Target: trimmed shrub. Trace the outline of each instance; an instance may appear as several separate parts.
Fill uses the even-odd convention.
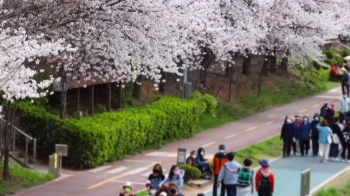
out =
[[[320,70],[319,71],[320,77],[322,81],[330,81],[331,77],[331,69],[322,69]]]
[[[198,178],[200,178],[202,174],[200,170],[196,167],[190,166],[192,165],[183,164],[185,165],[181,165],[180,168],[181,169],[185,170],[185,172],[184,181],[187,182],[190,180],[200,179]]]
[[[206,94],[202,94],[201,92],[195,91],[192,95],[192,99],[197,100],[204,101],[206,104],[206,112],[211,113],[209,114],[214,114],[218,105],[218,102],[216,98],[212,95]]]
[[[126,109],[120,112],[112,112],[79,119],[60,119],[56,116],[47,112],[44,108],[25,102],[19,104],[20,120],[21,127],[38,140],[40,150],[47,155],[54,152],[54,143],[63,143],[69,145],[69,156],[63,160],[65,165],[83,167],[93,167],[98,166],[110,161],[119,160],[125,157],[141,151],[147,146],[152,145],[156,145],[168,139],[178,139],[187,138],[193,135],[193,126],[198,122],[201,112],[206,110],[206,105],[204,101],[194,100],[188,100],[169,97],[163,97],[154,103],[145,107]]]

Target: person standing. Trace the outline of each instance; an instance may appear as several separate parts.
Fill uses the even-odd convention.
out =
[[[311,123],[311,130],[310,137],[311,135],[312,148],[313,156],[316,158],[319,150],[319,142],[318,144],[319,138],[319,133],[317,128],[316,127],[318,123],[319,125],[320,119],[320,115],[317,113],[316,113],[313,118],[313,121]]]
[[[295,120],[296,132],[295,140],[294,138],[292,145],[293,150],[293,154],[296,155],[297,151],[299,154],[300,150],[300,139],[298,133],[298,131],[302,122],[302,114],[299,113],[294,116]]]
[[[341,79],[341,83],[342,93],[347,95],[348,98],[349,96],[349,75],[346,69],[344,67],[340,70],[343,72]]]
[[[273,193],[275,188],[275,176],[271,169],[269,167],[269,163],[268,159],[264,158],[266,159],[261,160],[259,163],[261,166],[256,175],[255,180],[256,191],[258,192],[258,196],[272,196]]]
[[[323,120],[320,124],[317,124],[316,128],[318,129],[319,133],[319,154],[321,158],[320,162],[322,162],[326,163],[328,158],[330,145],[331,141],[331,136],[333,135],[332,130],[328,127],[328,123],[327,120]]]
[[[295,139],[296,133],[296,127],[291,119],[287,116],[285,117],[285,121],[282,127],[281,132],[281,138],[283,141],[283,157],[288,157],[290,156],[292,144],[294,139]]]
[[[225,185],[223,181],[220,182],[219,180],[218,182],[218,177],[219,175],[223,165],[227,162],[228,162],[227,154],[225,151],[225,145],[221,144],[219,146],[219,152],[215,154],[214,158],[213,159],[214,178],[213,189],[213,196],[217,196],[217,186],[219,182],[222,184],[221,185],[221,189],[220,196],[224,196],[225,194]]]
[[[237,187],[238,177],[238,173],[232,172],[230,171],[232,170],[236,170],[241,169],[242,166],[238,163],[235,160],[234,162],[235,154],[232,152],[231,152],[227,154],[228,162],[225,163],[221,169],[218,178],[218,182],[220,182],[216,185],[219,187],[221,186],[221,183],[219,183],[223,180],[224,182],[227,195],[228,196],[237,196]]]
[[[350,163],[350,122],[348,122],[345,126],[344,130],[342,132],[344,139],[344,143],[342,145],[342,150],[341,154],[342,162],[346,162]],[[347,155],[346,157],[346,153],[347,151]]]
[[[248,158],[244,160],[243,164],[244,164],[243,168],[239,169],[238,172],[238,177],[237,192],[237,196],[251,196],[254,192],[254,179],[253,181],[254,176],[254,172],[251,168],[252,162],[252,160]]]
[[[301,156],[308,155],[308,152],[310,148],[310,138],[311,124],[309,121],[308,117],[305,114],[303,117],[303,120],[299,127],[298,131],[299,131],[298,135],[299,135],[300,144],[300,148]]]
[[[342,113],[346,116],[348,116],[350,109],[350,100],[345,93],[344,95],[343,93],[343,98],[341,99],[339,104],[339,108],[341,112]]]
[[[330,125],[330,127],[333,133],[332,138],[332,142],[330,145],[330,151],[329,156],[332,161],[339,161],[338,157],[339,153],[339,147],[343,144],[345,143],[344,137],[342,133],[343,126],[339,123],[339,119],[335,117],[336,118],[333,118],[332,122]]]

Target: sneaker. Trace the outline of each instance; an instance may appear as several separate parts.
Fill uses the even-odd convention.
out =
[[[343,162],[345,162],[345,159],[340,160]]]
[[[339,162],[340,160],[338,158],[334,158],[333,161]]]

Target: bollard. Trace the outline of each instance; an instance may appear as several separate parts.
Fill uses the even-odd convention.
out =
[[[311,182],[310,184],[311,176],[311,169],[308,169],[304,171],[301,174],[301,181],[300,196],[309,196],[310,194],[310,186]]]

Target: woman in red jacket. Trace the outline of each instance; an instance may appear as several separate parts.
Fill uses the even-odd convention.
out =
[[[257,173],[255,179],[256,191],[258,192],[258,196],[272,196],[275,186],[275,178],[274,174],[270,168],[269,167],[269,163],[268,159],[264,159],[259,162],[261,166],[261,167]]]

